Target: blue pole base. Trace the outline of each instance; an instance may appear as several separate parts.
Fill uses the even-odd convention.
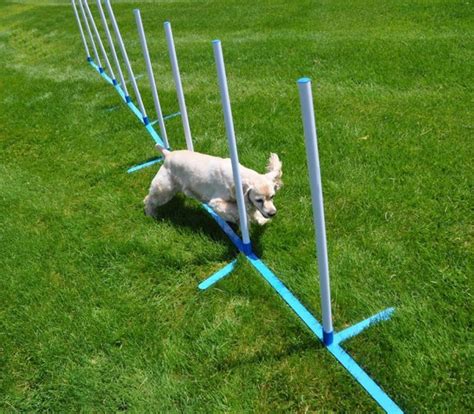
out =
[[[334,339],[334,343],[340,344],[348,339],[357,335],[366,329],[375,324],[384,321],[389,320],[396,308],[390,307],[366,319],[361,321],[356,324],[336,333]]]
[[[250,242],[248,243],[242,243],[242,252],[247,256],[253,254],[251,243]]]
[[[163,115],[163,120],[165,121],[171,119],[180,115],[182,114],[179,112],[177,112],[172,114],[164,116]],[[160,121],[157,120],[155,120],[151,122],[151,125],[154,125]]]
[[[87,58],[87,62],[92,62],[93,60],[89,55]]]
[[[148,125],[150,123],[148,117],[147,116],[143,117],[143,119],[144,125]]]
[[[112,82],[115,87],[116,85],[117,87],[118,83],[116,79],[112,79]]]
[[[99,67],[99,72],[100,74],[104,73],[104,69],[101,67]]]
[[[165,120],[171,119],[173,118],[181,115],[181,112],[177,112],[175,113],[174,113],[167,115],[162,118]]]
[[[125,99],[126,103],[131,103],[132,101],[131,102],[131,97],[129,96],[125,96]]]
[[[332,344],[334,339],[334,336],[333,331],[329,332],[325,332],[323,329],[323,342],[325,346],[328,346]]]

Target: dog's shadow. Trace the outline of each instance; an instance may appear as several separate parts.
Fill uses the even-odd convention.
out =
[[[198,233],[205,234],[214,241],[219,242],[225,242],[228,247],[228,251],[225,259],[229,259],[235,255],[236,249],[220,228],[218,224],[209,216],[198,202],[188,199],[181,195],[177,195],[171,201],[164,205],[157,208],[155,221],[158,223],[163,222],[169,222],[178,227]],[[260,243],[260,238],[263,234],[265,230],[265,226],[255,226],[252,230],[251,235],[252,245],[254,253],[260,256],[262,252],[262,247]],[[232,230],[239,235],[239,229],[237,224],[228,223]]]
[[[267,227],[265,224],[264,226],[258,225],[254,225],[251,229],[251,235],[250,233],[253,252],[260,258],[263,253],[263,247],[261,243],[261,238],[265,232]]]

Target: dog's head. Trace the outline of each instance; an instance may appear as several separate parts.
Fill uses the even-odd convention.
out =
[[[258,179],[251,183],[246,190],[246,196],[251,204],[266,218],[270,218],[274,216],[277,211],[273,201],[275,193],[280,189],[283,184],[281,179],[282,175],[282,163],[277,154],[271,153],[266,169],[268,173],[259,175]]]

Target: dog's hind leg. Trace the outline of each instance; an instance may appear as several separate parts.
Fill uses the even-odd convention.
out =
[[[216,198],[211,200],[208,204],[217,214],[225,220],[232,223],[239,223],[239,217],[237,205],[235,202],[226,201],[220,198]]]
[[[162,167],[156,175],[151,184],[148,195],[144,198],[144,211],[146,215],[155,217],[156,213],[156,208],[169,202],[178,191],[169,171],[164,167]]]

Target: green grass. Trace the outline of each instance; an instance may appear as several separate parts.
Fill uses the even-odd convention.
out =
[[[316,316],[320,310],[309,193],[296,78],[305,75],[313,78],[326,209],[335,328],[339,330],[391,305],[397,308],[394,318],[347,342],[351,354],[406,412],[473,412],[472,328],[473,224],[472,218],[473,92],[473,8],[467,1],[341,1],[155,2],[116,2],[116,13],[137,75],[145,72],[131,9],[140,4],[165,113],[178,110],[162,28],[164,19],[172,22],[196,150],[223,156],[228,154],[210,40],[222,39],[241,160],[247,166],[261,170],[270,151],[279,153],[283,161],[285,186],[276,199],[279,215],[263,232],[253,228],[255,245],[265,261]],[[243,259],[236,272],[205,293],[198,292],[196,284],[236,256],[235,249],[197,203],[179,197],[163,209],[157,222],[143,216],[142,202],[156,167],[127,176],[126,167],[155,155],[151,139],[111,88],[87,65],[69,1],[1,2],[0,7],[0,271],[0,411],[7,412],[374,412],[378,407]],[[172,147],[185,147],[179,117],[167,123]],[[153,107],[145,77],[139,80],[148,109]]]

